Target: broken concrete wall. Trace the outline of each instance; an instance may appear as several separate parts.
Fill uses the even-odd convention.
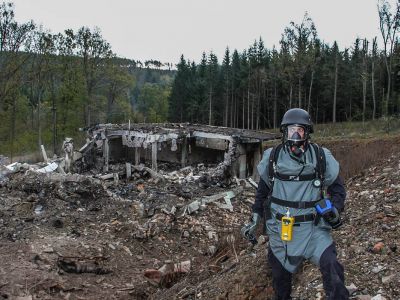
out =
[[[157,161],[181,164],[183,159],[186,162],[183,164],[196,164],[201,163],[212,164],[216,164],[224,160],[224,155],[230,143],[225,140],[197,137],[189,138],[176,140],[172,139],[160,142],[157,142]],[[132,163],[135,163],[135,157],[138,156],[138,161],[141,163],[151,160],[153,150],[152,149],[152,142],[147,143],[142,141],[137,144],[131,144],[126,142],[126,137],[108,139],[109,149],[109,161],[119,161],[123,159]]]
[[[104,124],[88,131],[94,140],[101,138],[104,162],[104,170],[108,172],[108,165],[110,161],[125,161],[137,165],[141,163],[151,162],[151,168],[157,172],[158,162],[168,162],[183,167],[200,163],[211,164],[218,164],[218,173],[229,173],[240,178],[252,176],[256,179],[258,175],[255,167],[261,158],[263,140],[277,138],[273,135],[254,131],[211,126],[183,124],[133,124],[129,124],[128,131],[125,125]]]
[[[244,178],[251,177],[254,179],[258,179],[259,177],[256,167],[261,159],[262,155],[262,148],[261,144],[240,144],[237,148],[237,158],[233,165],[233,169],[238,178]]]

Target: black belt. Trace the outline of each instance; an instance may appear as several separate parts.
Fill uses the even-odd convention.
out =
[[[300,202],[288,201],[273,197],[271,197],[271,202],[285,207],[295,208],[302,209],[307,208],[311,208],[315,207],[315,205],[319,200],[304,202]]]
[[[308,215],[303,215],[295,216],[294,219],[294,223],[308,222],[313,221],[315,220],[316,216],[315,214],[306,214]],[[281,218],[285,216],[285,215],[278,213],[276,215],[276,219],[280,221],[283,219]]]
[[[286,181],[310,181],[316,178],[318,178],[317,177],[316,173],[305,175],[292,175],[282,174],[278,172],[275,172],[275,175],[278,179]]]

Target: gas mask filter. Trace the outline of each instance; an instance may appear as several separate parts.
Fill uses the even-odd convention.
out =
[[[302,155],[305,151],[304,147],[306,139],[305,136],[306,134],[305,129],[303,126],[295,125],[291,125],[287,127],[286,135],[286,140],[288,144],[290,150],[294,155],[298,157]]]

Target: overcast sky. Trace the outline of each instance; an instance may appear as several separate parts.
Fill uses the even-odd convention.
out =
[[[306,10],[314,22],[320,38],[331,45],[336,39],[341,49],[351,46],[357,37],[371,39],[376,35],[380,39],[377,5],[377,0],[14,0],[16,19],[21,22],[31,20],[56,33],[61,32],[68,28],[77,29],[82,26],[99,27],[103,36],[111,45],[114,52],[119,56],[140,60],[155,59],[165,62],[177,63],[181,54],[190,60],[199,61],[203,51],[216,53],[220,62],[227,45],[231,49],[237,49],[241,52],[261,36],[267,48],[271,49],[274,45],[278,45],[284,29],[290,22],[301,23]]]

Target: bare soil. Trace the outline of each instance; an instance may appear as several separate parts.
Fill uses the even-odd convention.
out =
[[[212,203],[207,204],[189,216],[185,208],[193,200],[239,188],[234,181],[229,185],[200,185],[196,182],[183,183],[178,180],[157,181],[148,176],[117,183],[86,180],[79,182],[58,182],[46,176],[30,172],[21,172],[12,175],[0,184],[0,299],[273,299],[270,270],[266,260],[267,240],[250,250],[250,244],[239,236],[240,227],[248,220],[256,189],[248,185],[232,200],[233,212]],[[374,146],[367,146],[351,142],[328,145],[343,164],[347,182],[348,197],[343,226],[334,232],[340,260],[345,267],[346,283],[355,299],[400,299],[399,254],[400,179],[399,140],[380,141]],[[321,276],[317,268],[306,262],[294,279],[293,296],[297,299],[323,299]],[[190,260],[190,272],[171,272],[159,278],[150,276],[163,266]],[[356,155],[370,158],[355,168]],[[368,148],[380,150],[381,156],[368,155]],[[354,159],[345,159],[351,154]]]

